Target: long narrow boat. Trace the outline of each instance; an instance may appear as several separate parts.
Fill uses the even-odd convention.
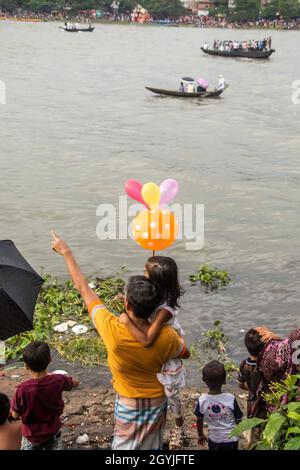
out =
[[[187,92],[182,92],[174,90],[168,90],[149,87],[144,87],[148,90],[156,94],[168,96],[180,97],[185,98],[213,98],[218,97],[225,91],[223,90],[212,90],[210,91],[197,93],[197,92],[193,93]],[[229,85],[226,86],[225,84],[225,90],[228,86]]]
[[[249,50],[245,51],[241,50],[222,51],[218,50],[208,49],[201,47],[201,49],[204,53],[215,56],[230,57],[238,57],[256,59],[266,59],[270,57],[275,51],[274,49],[266,50],[268,51],[253,50]]]
[[[95,27],[83,28],[71,28],[61,27],[60,25],[59,29],[61,29],[67,32],[90,32],[94,31]]]

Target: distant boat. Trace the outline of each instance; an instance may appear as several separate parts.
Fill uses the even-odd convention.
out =
[[[180,97],[185,98],[214,98],[220,96],[228,86],[229,85],[225,85],[225,88],[221,90],[214,90],[203,92],[184,92],[173,90],[168,90],[149,87],[144,87],[148,90],[156,94],[168,96]]]
[[[226,57],[238,57],[256,59],[266,59],[270,57],[275,51],[274,49],[267,50],[260,51],[262,50],[239,50],[241,49],[226,51],[227,50],[220,51],[222,50],[212,49],[206,49],[203,47],[201,47],[201,50],[205,53],[210,55]]]
[[[90,25],[88,28],[79,28],[75,26],[65,27],[67,26],[61,27],[60,25],[59,29],[61,29],[67,32],[93,32],[95,28]]]

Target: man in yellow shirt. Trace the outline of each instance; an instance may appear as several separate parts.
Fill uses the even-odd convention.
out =
[[[104,342],[108,353],[108,362],[113,378],[113,385],[117,394],[115,408],[115,429],[112,449],[117,450],[154,450],[162,448],[167,408],[167,403],[163,387],[157,379],[156,374],[161,371],[162,365],[172,358],[178,357],[185,358],[190,356],[183,339],[170,327],[164,327],[152,347],[146,348],[136,341],[123,323],[119,321],[117,317],[110,313],[94,291],[90,288],[69,247],[64,241],[59,239],[56,234],[52,231],[52,248],[63,256],[70,274],[86,305],[94,325]],[[126,313],[139,329],[146,332],[150,325],[148,319],[161,300],[160,295],[155,286],[145,276],[132,276],[129,281],[126,290],[125,305]]]

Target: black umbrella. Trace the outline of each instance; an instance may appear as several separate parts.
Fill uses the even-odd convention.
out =
[[[33,315],[38,295],[41,287],[44,281],[32,268],[23,257],[17,249],[12,241],[8,240],[4,240],[0,242],[0,340],[5,340],[19,333],[29,330],[33,328]]]

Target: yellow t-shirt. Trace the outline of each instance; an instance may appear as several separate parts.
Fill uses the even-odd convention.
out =
[[[162,384],[157,379],[156,375],[161,369],[162,365],[170,359],[181,356],[185,349],[185,344],[183,339],[170,327],[164,327],[152,347],[144,347],[135,340],[125,325],[120,322],[116,316],[109,312],[105,306],[99,301],[95,301],[89,305],[88,310],[95,327],[102,338],[108,352],[108,364],[113,377],[113,386],[117,393],[128,398],[158,398],[164,396],[164,389]]]

